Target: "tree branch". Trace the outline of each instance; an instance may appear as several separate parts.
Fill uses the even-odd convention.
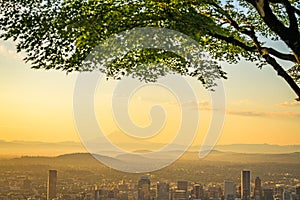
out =
[[[264,21],[268,27],[280,37],[288,46],[294,53],[296,57],[296,59],[298,59],[300,55],[300,36],[298,30],[288,28],[277,18],[271,9],[269,5],[269,1],[267,0],[244,0],[247,2],[253,5],[261,16]],[[288,0],[281,0],[281,2],[286,1]],[[291,18],[293,19],[292,15]],[[288,8],[291,9],[293,8]]]
[[[293,9],[295,9],[295,13],[299,16],[300,16],[300,10],[296,8]]]
[[[265,49],[272,55],[277,57],[278,58],[283,60],[287,60],[292,62],[296,62],[294,63],[298,62],[294,55],[290,54],[285,54],[278,51],[272,48],[266,47]]]
[[[280,76],[285,79],[285,80],[288,84],[293,90],[296,94],[298,96],[296,100],[299,101],[300,101],[300,89],[299,87],[290,75],[279,65],[275,59],[268,54],[264,54],[263,57],[266,61],[269,65],[270,64],[277,73]]]
[[[289,20],[290,22],[289,29],[293,31],[298,31],[298,24],[297,19],[295,15],[295,9],[290,3],[288,0],[283,0],[283,5],[285,6],[287,14],[288,14]]]
[[[226,37],[215,33],[211,35],[215,37],[216,38],[222,40],[236,46],[238,46],[242,48],[247,51],[253,52],[257,52],[261,51],[259,49],[267,50],[268,53],[280,59],[289,61],[294,62],[298,62],[294,55],[290,54],[285,54],[278,51],[272,48],[268,47],[260,47],[260,45],[259,44],[255,44],[259,46],[255,47],[253,46],[249,46],[239,41],[232,37]],[[256,43],[258,42],[257,40]]]
[[[228,37],[215,33],[211,33],[213,32],[209,33],[214,37],[218,39],[222,40],[236,46],[238,46],[247,51],[254,52],[258,52],[258,49],[254,46],[249,46],[238,40],[233,37]]]
[[[218,10],[220,14],[224,15],[228,20],[231,26],[232,25],[236,30],[240,30],[240,28],[237,22],[234,20],[233,19],[221,6],[217,4],[212,2],[213,3],[209,3],[216,8],[218,9],[216,10]]]
[[[228,22],[232,27],[244,34],[250,37],[258,48],[258,52],[262,48],[255,34],[253,27],[248,30],[247,30],[242,27],[240,27],[238,23],[219,5],[215,3],[211,2],[208,4],[210,4],[216,8],[219,13],[225,17],[226,17],[226,21],[225,19],[222,20]],[[270,2],[275,3],[283,3],[289,13],[289,17],[291,21],[296,22],[296,25],[291,23],[290,28],[292,27],[298,29],[297,20],[293,12],[295,11],[293,6],[287,1],[289,0],[269,0]],[[279,52],[276,50],[272,48],[264,48],[264,50],[266,50],[271,54],[276,57],[284,60],[288,60],[294,62],[298,62],[294,55],[290,54],[286,54]]]
[[[270,3],[278,3],[283,4],[284,3],[283,0],[269,0]],[[296,14],[300,16],[300,10],[293,6],[292,7],[293,9]],[[291,5],[289,1],[288,3]]]

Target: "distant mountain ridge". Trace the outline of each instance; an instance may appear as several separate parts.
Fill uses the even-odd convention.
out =
[[[168,158],[172,154],[177,152],[172,151],[170,152],[166,152],[159,156],[154,159],[139,155],[124,154],[114,157],[99,155],[100,154],[79,153],[65,154],[57,156],[52,157],[38,156],[24,156],[19,158],[7,159],[7,163],[11,162],[26,163],[30,163],[43,164],[51,162],[60,163],[64,164],[65,162],[82,165],[88,165],[91,163],[99,163],[97,160],[103,161],[107,163],[114,163],[119,165],[123,165],[129,162],[138,164],[152,162],[150,163],[160,162]],[[300,164],[300,152],[295,153],[281,154],[254,154],[232,153],[228,152],[212,151],[208,156],[203,159],[199,159],[197,152],[187,152],[181,157],[177,160],[191,162],[197,161],[202,162],[215,162],[238,163],[269,163],[292,164]]]
[[[17,141],[8,141],[0,140],[0,157],[23,156],[56,156],[69,153],[80,152],[86,153],[87,151],[81,143],[73,142],[60,142],[56,143],[46,142]],[[214,148],[215,151],[250,154],[287,154],[296,152],[300,152],[300,145],[284,145],[262,144],[231,144],[229,145],[216,145]],[[136,145],[136,152],[147,152],[147,149],[151,149],[150,147],[162,145],[152,143],[146,144],[150,146],[143,146],[143,150],[141,150],[139,144],[127,144],[123,143],[123,145]],[[99,152],[100,154],[112,156],[116,156],[120,154],[119,152],[114,152],[109,149],[109,147],[104,146],[105,152]],[[192,152],[197,152],[200,150],[200,146],[193,146],[188,149]],[[172,148],[175,151],[180,150],[184,147],[178,144],[174,144]]]
[[[230,145],[218,145],[213,149],[226,152],[245,153],[254,153],[271,154],[290,153],[296,152],[300,152],[300,145],[284,145],[264,144],[232,144]]]

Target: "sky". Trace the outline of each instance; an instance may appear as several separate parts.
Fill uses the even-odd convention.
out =
[[[1,93],[0,104],[0,140],[11,141],[19,140],[26,141],[60,142],[65,141],[80,142],[83,133],[79,133],[74,119],[73,96],[78,73],[67,74],[61,71],[31,69],[29,64],[25,64],[22,60],[23,55],[17,54],[13,42],[0,41],[0,89]],[[222,63],[222,67],[228,74],[228,80],[223,80],[226,98],[226,111],[224,123],[217,144],[261,144],[266,143],[270,144],[289,145],[300,144],[299,130],[300,126],[300,104],[295,101],[296,96],[286,83],[268,66],[258,69],[253,63],[242,61],[237,64]],[[111,100],[114,94],[117,102],[124,98],[113,93],[118,81],[110,81],[100,80],[95,95],[95,111],[98,123],[107,137],[112,141],[124,148],[121,143],[130,142],[145,142],[168,143],[175,137],[182,121],[180,105],[173,93],[160,85],[154,84],[145,86],[135,91],[128,102],[130,117],[133,123],[140,127],[144,127],[152,123],[149,112],[152,106],[159,104],[164,107],[165,119],[161,114],[164,125],[150,137],[142,139],[128,136],[118,126],[112,113]],[[198,145],[202,144],[210,126],[213,110],[211,106],[211,94],[197,81],[190,78],[186,78],[196,96],[196,100],[183,102],[182,106],[188,109],[192,117],[195,111],[200,115],[199,125],[197,129],[193,144]]]

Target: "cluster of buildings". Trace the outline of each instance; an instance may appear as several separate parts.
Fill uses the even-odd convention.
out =
[[[206,183],[194,182],[183,180],[176,181],[162,180],[158,177],[153,177],[152,175],[137,177],[133,179],[114,180],[108,179],[101,180],[95,185],[94,181],[87,182],[89,178],[79,174],[71,178],[65,178],[55,170],[48,170],[47,185],[44,179],[29,179],[25,176],[18,176],[14,178],[12,174],[7,174],[9,178],[4,181],[0,181],[0,200],[12,200],[16,199],[25,200],[113,200],[300,200],[300,189],[299,180],[293,181],[292,184],[281,184],[271,181],[264,181],[263,183],[259,177],[255,177],[251,178],[251,174],[250,170],[242,170],[239,179],[236,183],[232,180],[226,180],[222,183]]]
[[[235,183],[229,180],[225,180],[223,187],[214,185],[212,186],[204,186],[198,183],[188,183],[188,181],[178,181],[176,187],[170,188],[169,184],[165,182],[158,182],[156,185],[156,196],[151,196],[150,187],[150,180],[145,177],[141,177],[139,182],[138,193],[138,200],[205,200],[300,200],[300,186],[295,187],[295,190],[288,190],[284,185],[276,184],[274,188],[267,187],[263,188],[259,177],[256,177],[253,190],[252,189],[251,178],[249,170],[241,170],[241,182],[239,187],[236,187]]]
[[[254,183],[251,183],[251,174],[250,170],[241,170],[240,185],[236,186],[234,182],[229,180],[225,180],[223,185],[203,185],[199,183],[194,183],[186,181],[177,181],[177,183],[159,182],[152,184],[148,176],[141,176],[136,185],[131,187],[123,182],[115,188],[105,189],[97,186],[84,192],[79,196],[71,198],[69,199],[96,200],[300,200],[300,186],[296,186],[293,188],[287,188],[286,186],[279,184],[275,184],[274,187],[266,186],[268,187],[263,187],[260,177],[256,177]],[[49,171],[47,190],[47,200],[54,200],[52,199],[62,200],[67,198],[62,195],[57,194],[56,184],[57,178],[57,173],[54,169]]]

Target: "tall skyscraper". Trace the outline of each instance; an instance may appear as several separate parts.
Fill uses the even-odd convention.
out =
[[[141,176],[141,177],[138,183],[138,200],[149,200],[151,199],[150,190],[150,181],[148,177],[149,176]]]
[[[177,190],[180,191],[185,191],[185,197],[187,200],[188,196],[188,181],[178,181],[177,184]]]
[[[218,185],[212,185],[208,187],[207,194],[210,198],[215,199],[221,199],[223,195],[222,190],[222,188]]]
[[[296,186],[296,200],[300,200],[300,186]]]
[[[157,184],[156,199],[159,200],[168,200],[169,198],[169,184],[165,182],[158,182]]]
[[[241,173],[241,199],[246,200],[250,200],[251,185],[250,182],[250,170],[242,170]]]
[[[204,195],[203,192],[204,194],[203,187],[203,186],[199,184],[196,184],[195,183],[194,187],[193,191],[194,189],[194,194],[196,199],[203,199]]]
[[[175,190],[172,195],[172,200],[187,200],[188,199],[186,194],[186,190]]]
[[[177,189],[180,190],[186,190],[187,192],[188,188],[188,182],[186,181],[178,181],[177,184]]]
[[[263,196],[263,200],[273,200],[274,198],[273,199],[274,192],[273,194],[273,189],[268,188],[264,188],[266,189],[263,189],[262,196]]]
[[[257,200],[262,200],[262,192],[261,181],[259,177],[256,177],[255,181],[254,194],[254,199]]]
[[[49,170],[48,178],[47,187],[47,200],[51,200],[55,198],[56,198],[56,189],[57,175],[57,171],[55,170]]]
[[[225,200],[233,200],[235,196],[236,190],[235,186],[233,181],[225,180],[224,183],[224,196]]]
[[[280,200],[284,200],[283,199],[284,185],[285,184],[275,184],[274,193],[274,199]]]
[[[285,189],[283,192],[282,196],[282,200],[293,200],[291,191]]]

